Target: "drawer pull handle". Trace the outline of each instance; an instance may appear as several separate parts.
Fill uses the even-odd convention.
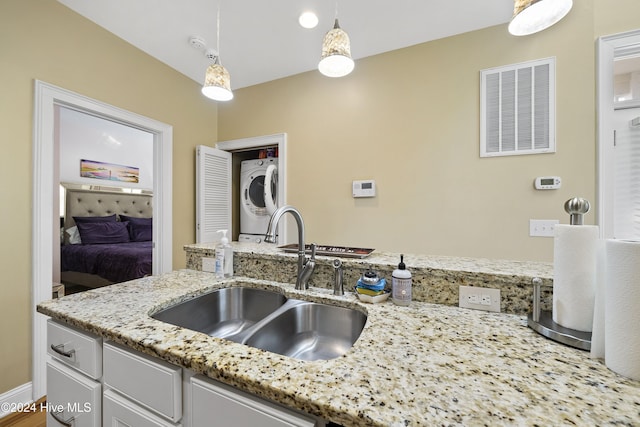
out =
[[[66,420],[62,419],[59,414],[63,414],[63,412],[51,411],[51,416],[60,424],[66,427],[73,427],[75,419],[75,417],[73,416]]]
[[[70,349],[72,350],[66,351],[64,349],[64,344],[61,344],[57,345],[51,344],[51,349],[57,353],[65,357],[69,358],[73,358],[75,355],[75,349]]]

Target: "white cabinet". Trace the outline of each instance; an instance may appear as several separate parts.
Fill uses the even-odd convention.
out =
[[[133,403],[113,390],[108,390],[104,392],[103,405],[103,426],[124,426],[147,427],[175,427],[181,425],[172,423],[141,407]]]
[[[199,375],[191,378],[190,409],[190,418],[192,427],[201,426],[224,427],[228,426],[241,427],[312,427],[316,426],[316,420],[309,416],[301,414],[235,389],[226,385],[214,381]]]
[[[50,359],[47,363],[47,426],[97,427],[102,426],[161,427],[201,427],[205,426],[236,427],[320,427],[325,425],[324,421],[244,392],[158,359],[110,342],[103,343],[99,336],[73,328],[55,320],[48,320],[47,342]]]
[[[173,422],[178,422],[182,417],[182,369],[159,359],[127,349],[114,343],[106,342],[103,349],[104,373],[103,381],[106,389],[112,388],[138,405],[165,417]]]
[[[67,326],[50,319],[47,322],[47,351],[50,356],[94,379],[98,380],[102,375],[102,340],[99,336],[83,331],[81,332],[69,326]]]
[[[99,427],[101,423],[101,384],[54,360],[49,360],[47,364],[47,426]]]
[[[51,358],[47,363],[47,426],[101,427],[101,419],[102,385],[99,380],[102,375],[102,339],[95,335],[79,331],[50,319],[47,324],[47,347]]]

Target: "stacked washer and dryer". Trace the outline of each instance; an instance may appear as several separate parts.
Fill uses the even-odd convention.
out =
[[[272,214],[277,208],[277,191],[278,185],[277,181],[278,161],[277,156],[258,159],[241,161],[240,176],[240,232],[238,241],[245,242],[262,243]]]

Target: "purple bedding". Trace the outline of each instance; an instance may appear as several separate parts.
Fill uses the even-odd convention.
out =
[[[117,283],[143,277],[152,273],[152,241],[111,244],[89,244],[65,245],[61,247],[61,271],[74,271],[98,275],[110,281]]]

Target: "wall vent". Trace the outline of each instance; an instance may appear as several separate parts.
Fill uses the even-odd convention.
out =
[[[481,80],[480,109],[481,113],[480,138],[480,157],[486,157],[545,153],[555,152],[555,57],[511,65],[481,71]]]

